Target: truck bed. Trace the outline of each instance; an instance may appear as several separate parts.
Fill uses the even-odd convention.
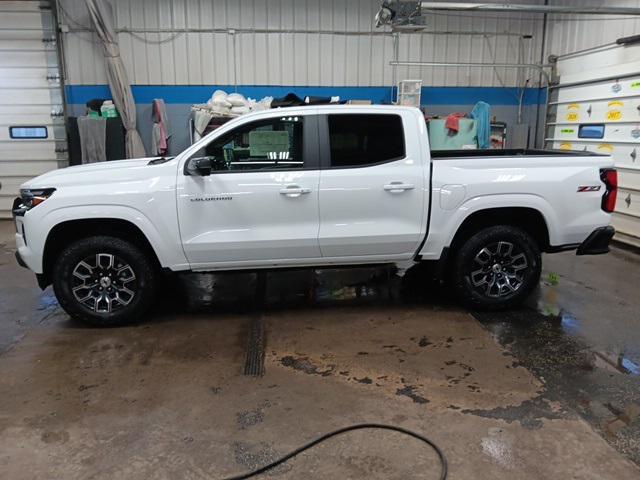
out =
[[[607,156],[602,154],[586,151],[573,151],[545,149],[464,149],[462,150],[431,150],[431,156],[434,160],[438,160],[454,158],[483,157],[516,157],[521,156],[534,157],[561,156],[580,157]]]

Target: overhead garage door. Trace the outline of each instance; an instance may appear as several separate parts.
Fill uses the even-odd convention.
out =
[[[53,15],[48,1],[0,1],[0,218],[10,218],[13,199],[18,193],[20,184],[35,176],[67,164],[61,88],[57,57]]]
[[[570,150],[584,150],[612,154],[619,176],[618,202],[613,218],[613,223],[617,231],[616,239],[640,247],[640,46],[608,46],[594,51],[561,57],[558,62],[559,86],[553,89],[550,98],[550,117],[554,120],[547,125],[547,142],[555,148]]]

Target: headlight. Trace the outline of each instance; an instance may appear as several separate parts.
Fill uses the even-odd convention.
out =
[[[21,197],[21,205],[17,208],[25,212],[35,207],[40,204],[46,200],[55,192],[56,188],[47,188],[43,189],[23,189],[20,191]]]

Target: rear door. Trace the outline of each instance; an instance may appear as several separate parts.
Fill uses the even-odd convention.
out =
[[[425,193],[428,186],[429,165],[423,165],[420,144],[421,135],[426,135],[424,125],[413,111],[383,110],[378,113],[371,113],[371,109],[362,111],[346,109],[342,112],[335,110],[320,118],[321,158],[322,168],[320,180],[320,219],[319,242],[323,257],[383,257],[387,259],[409,258],[414,255],[425,233],[427,207]]]

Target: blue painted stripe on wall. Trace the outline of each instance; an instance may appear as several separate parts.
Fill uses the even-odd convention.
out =
[[[313,87],[277,86],[238,86],[237,91],[245,96],[258,99],[267,96],[281,97],[292,91],[301,97],[308,96],[331,96],[338,95],[342,99],[367,99],[377,103],[390,103],[392,96],[392,87],[341,87],[321,86]],[[492,87],[422,87],[422,105],[471,105],[481,100],[493,105],[518,105],[518,92],[517,88]],[[234,86],[177,85],[173,86],[147,85],[133,85],[132,90],[136,103],[142,104],[151,103],[154,98],[163,98],[166,103],[182,104],[205,103],[217,88],[231,93],[236,90]],[[68,104],[83,104],[94,98],[111,98],[110,91],[107,85],[66,85],[67,100]],[[526,88],[523,104],[534,105],[545,102],[546,98],[544,89]]]

